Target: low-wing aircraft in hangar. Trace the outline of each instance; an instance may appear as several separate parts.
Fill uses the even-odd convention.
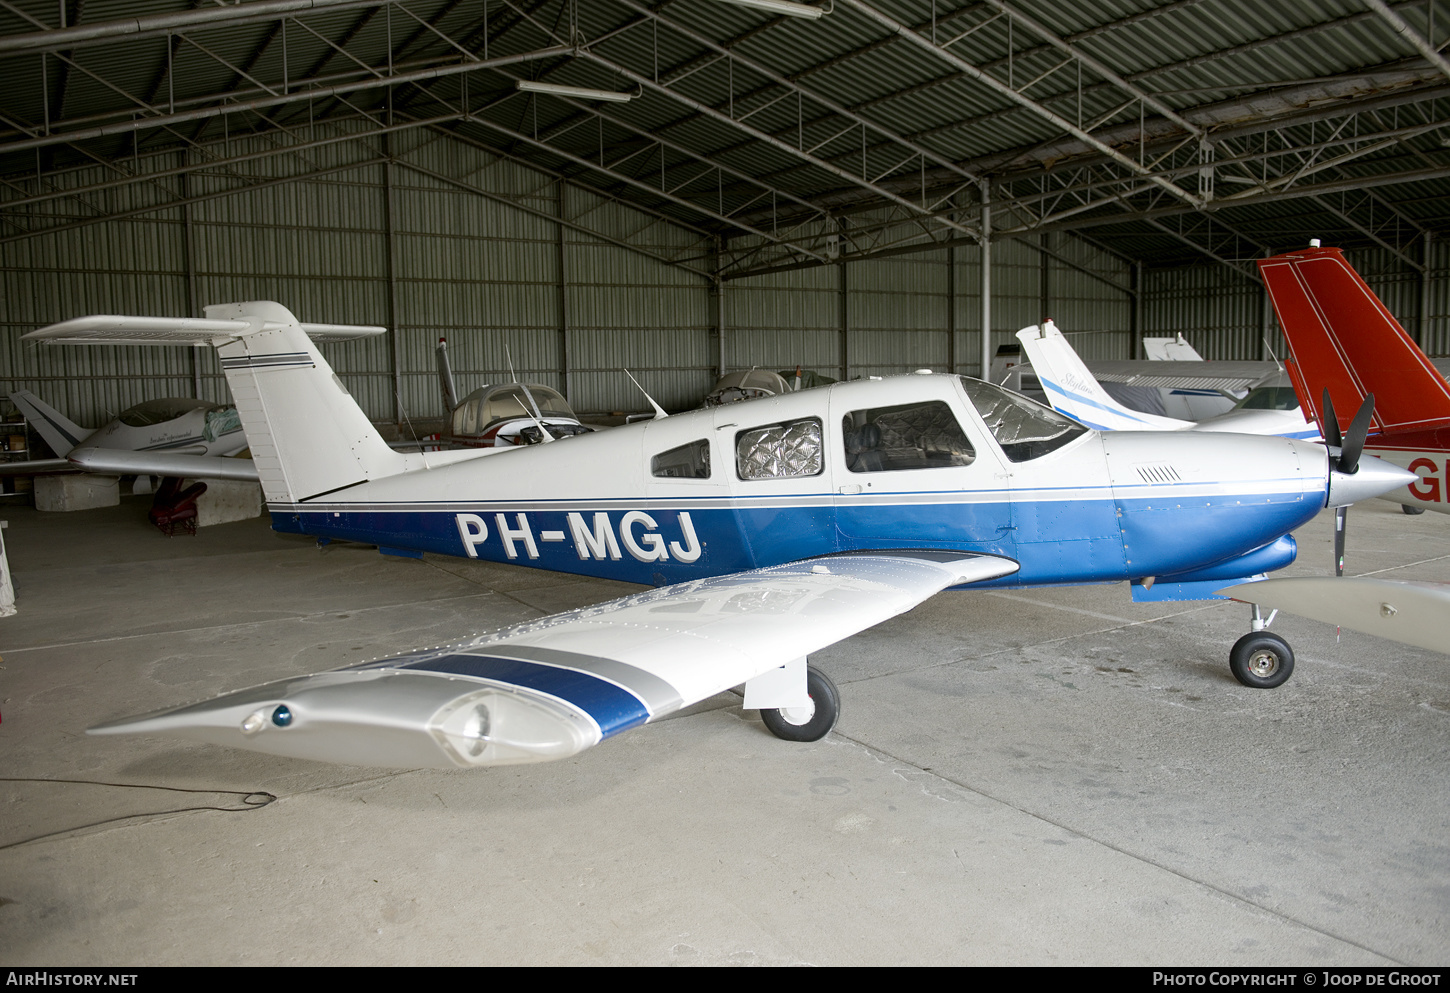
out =
[[[208,306],[209,327],[168,336],[216,345],[252,448],[275,530],[620,579],[658,588],[608,603],[532,621],[451,646],[274,682],[196,705],[96,727],[95,733],[173,734],[283,755],[383,766],[474,766],[561,758],[736,685],[780,737],[815,741],[835,724],[839,698],[828,677],[806,664],[807,655],[907,610],[944,589],[1132,582],[1135,599],[1204,599],[1229,582],[1283,567],[1295,557],[1291,531],[1331,507],[1403,485],[1406,471],[1366,458],[1347,471],[1317,445],[1292,439],[1207,433],[1097,432],[1007,390],[955,375],[914,375],[858,381],[683,413],[525,449],[405,453],[390,450],[288,310],[274,302]],[[32,340],[105,342],[107,335],[62,324],[29,334]]]
[[[164,398],[137,403],[97,430],[82,428],[28,391],[16,390],[8,396],[59,458],[3,464],[7,474],[24,474],[74,468],[96,473],[258,480],[258,473],[251,459],[234,457],[249,446],[235,407],[188,398]],[[234,321],[96,315],[67,322],[67,335],[104,335],[112,344],[192,345],[187,335],[221,333],[246,327]],[[333,342],[384,334],[386,328],[307,323],[298,325],[312,342]]]

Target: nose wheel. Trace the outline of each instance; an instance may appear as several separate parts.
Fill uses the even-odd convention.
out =
[[[1230,668],[1234,676],[1242,685],[1252,688],[1267,689],[1276,688],[1288,680],[1293,673],[1294,657],[1292,649],[1286,640],[1266,630],[1278,611],[1271,612],[1268,619],[1264,619],[1257,604],[1252,604],[1252,631],[1237,640],[1230,653]]]

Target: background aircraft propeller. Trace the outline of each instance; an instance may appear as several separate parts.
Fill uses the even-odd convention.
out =
[[[1323,392],[1323,413],[1321,427],[1325,442],[1334,461],[1333,470],[1351,476],[1357,471],[1373,415],[1374,405],[1373,393],[1367,396],[1356,413],[1346,434],[1341,433],[1328,388]],[[1343,576],[1345,542],[1348,506],[1336,507],[1334,546],[1336,576]]]

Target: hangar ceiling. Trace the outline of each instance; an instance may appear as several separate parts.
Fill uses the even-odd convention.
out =
[[[1338,245],[1379,247],[1421,270],[1429,241],[1450,218],[1450,63],[1440,51],[1450,32],[1448,0],[1320,0],[1264,4],[1250,0],[1103,0],[1071,3],[1021,0],[830,0],[814,5],[737,0],[406,0],[0,0],[0,244],[190,202],[189,174],[232,176],[231,192],[318,176],[308,150],[344,142],[364,145],[375,161],[390,161],[390,134],[412,129],[481,147],[676,224],[697,236],[673,248],[618,243],[720,279],[996,240],[1065,233],[1151,267],[1218,261],[1253,278],[1252,258],[1322,237]],[[165,195],[136,208],[106,194],[140,183]],[[229,138],[266,135],[269,146],[231,155]],[[619,100],[527,88],[534,83],[609,92]],[[290,163],[281,178],[248,167],[266,157]],[[111,178],[76,185],[100,163]]]

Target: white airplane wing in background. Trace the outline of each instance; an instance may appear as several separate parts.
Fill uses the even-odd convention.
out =
[[[1450,652],[1450,584],[1380,580],[1371,578],[1325,576],[1271,579],[1241,584],[1217,591],[1220,595],[1297,615],[1438,652]]]
[[[457,644],[333,671],[280,680],[186,707],[93,727],[94,734],[164,734],[299,758],[372,766],[449,768],[542,761],[569,757],[615,734],[744,684],[747,708],[807,710],[805,656],[917,606],[942,589],[1013,574],[1019,565],[1008,558],[952,552],[904,550],[827,556],[743,573],[688,582],[528,622]]]
[[[146,475],[216,479],[231,479],[256,482],[260,479],[255,464],[250,458],[224,457],[170,453],[158,451],[141,451],[96,447],[73,450],[67,458],[70,465],[88,472],[117,475]]]
[[[1050,320],[1043,325],[1025,328],[1016,334],[1051,406],[1060,412],[1092,428],[1100,430],[1185,430],[1193,426],[1190,422],[1132,410],[1117,402],[1103,389],[1059,330]]]
[[[174,346],[211,346],[216,339],[225,339],[254,328],[254,323],[246,320],[205,318],[173,318],[117,315],[98,315],[78,318],[52,325],[24,336],[29,340],[41,340],[55,344],[93,344],[97,343]],[[314,342],[327,343],[381,335],[388,330],[383,327],[301,323],[301,327]],[[267,323],[259,330],[268,330],[283,326]]]

